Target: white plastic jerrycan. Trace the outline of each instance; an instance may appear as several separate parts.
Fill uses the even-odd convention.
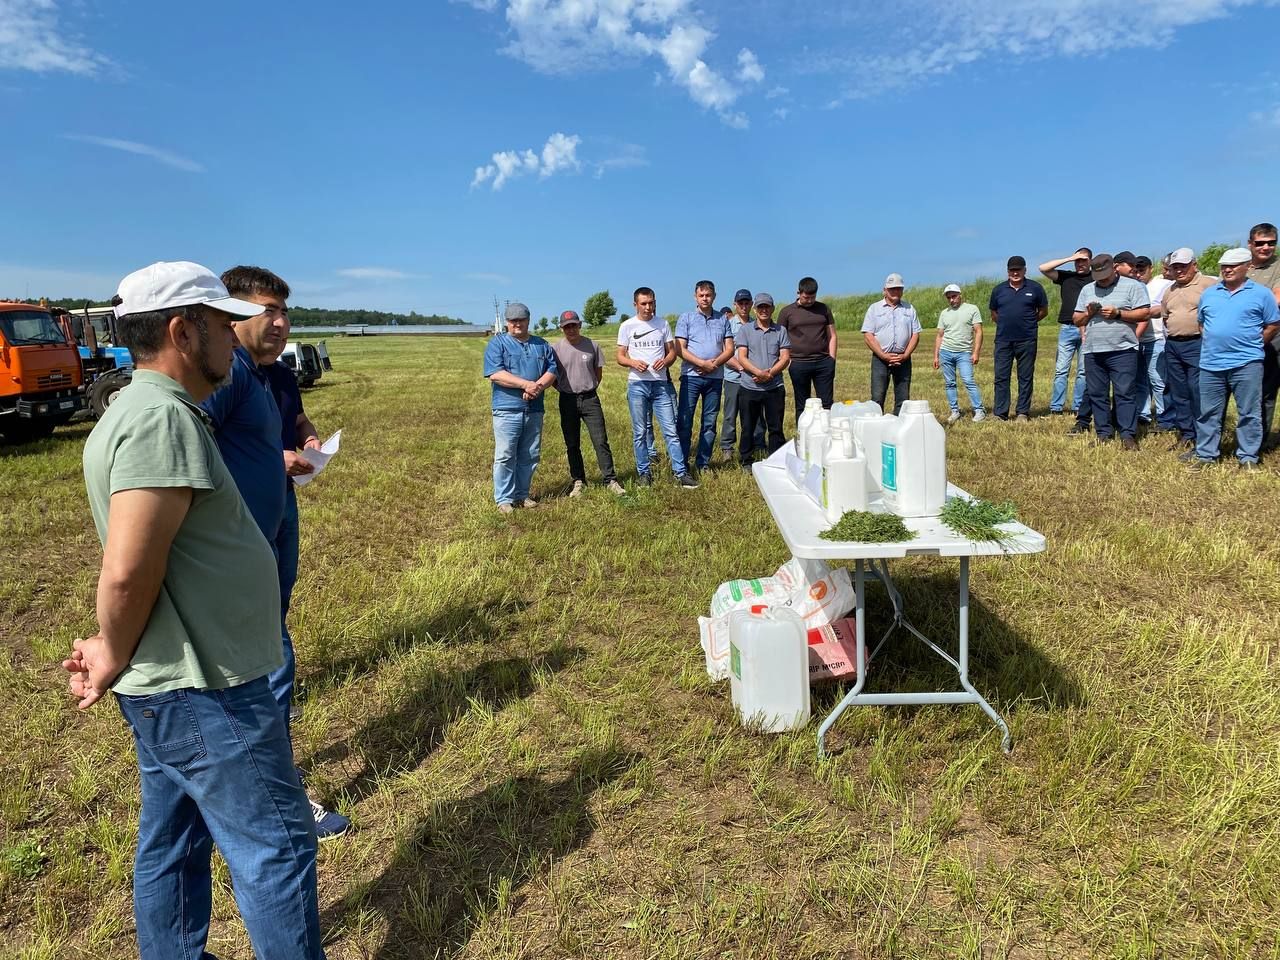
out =
[[[881,448],[883,439],[895,432],[899,424],[898,418],[890,414],[883,414],[878,417],[858,418],[855,422],[855,430],[866,459],[874,496],[882,485],[881,476],[882,463]]]
[[[770,607],[757,614],[739,609],[730,614],[730,675],[732,700],[744,725],[756,726],[764,732],[778,733],[804,728],[810,717],[809,661],[806,626],[799,614],[787,607]]]
[[[842,424],[833,442],[825,464],[823,495],[826,520],[837,523],[846,512],[851,510],[866,511],[870,502],[869,489],[870,478],[865,457],[857,446],[851,427]]]
[[[881,483],[883,499],[887,508],[902,517],[935,517],[944,506],[946,495],[945,430],[930,411],[928,400],[909,400],[904,403],[898,417],[898,428],[881,438]]]
[[[806,401],[797,423],[795,438],[795,452],[798,459],[806,460],[806,449],[805,444],[807,431],[822,408],[821,398],[809,397]]]

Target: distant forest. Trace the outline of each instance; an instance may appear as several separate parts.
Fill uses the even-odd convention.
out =
[[[352,325],[462,325],[467,321],[435,314],[423,315],[412,311],[407,314],[359,309],[333,309],[290,307],[289,314],[293,327]],[[48,301],[49,305],[72,310],[84,307],[86,300],[82,298],[64,298]],[[107,302],[89,300],[90,306],[108,306]]]

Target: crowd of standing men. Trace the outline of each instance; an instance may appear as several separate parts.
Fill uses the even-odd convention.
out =
[[[1280,281],[1275,225],[1260,222],[1251,229],[1247,248],[1231,248],[1220,257],[1221,278],[1200,274],[1193,250],[1179,247],[1161,259],[1161,277],[1152,278],[1152,260],[1127,252],[1095,255],[1087,246],[1038,266],[1041,274],[1061,289],[1060,330],[1049,412],[1075,415],[1070,433],[1094,433],[1099,444],[1118,435],[1123,449],[1137,449],[1140,428],[1177,433],[1171,447],[1195,467],[1217,462],[1228,396],[1237,405],[1237,459],[1249,468],[1269,444],[1280,371],[1276,339]],[[732,309],[716,310],[714,283],[703,279],[694,286],[695,308],[678,315],[674,328],[658,315],[654,289],[640,286],[632,296],[636,312],[618,327],[616,362],[627,370],[627,392],[638,484],[651,485],[661,437],[677,484],[693,489],[719,443],[723,458],[748,466],[758,452],[772,453],[784,444],[785,370],[790,374],[796,420],[807,398],[816,395],[827,409],[833,404],[838,338],[832,310],[817,298],[818,282],[807,276],[797,284],[796,299],[774,316],[774,297],[743,288],[734,293]],[[597,390],[604,373],[604,351],[582,333],[577,312],[565,311],[559,321],[566,338],[555,346],[529,333],[529,309],[513,302],[506,311],[507,332],[489,341],[483,371],[493,384],[494,498],[501,512],[538,506],[530,487],[540,456],[544,390],[556,386],[574,498],[587,487],[579,430],[585,421],[606,486],[617,495],[625,492],[617,475]],[[994,418],[1030,420],[1040,321],[1048,314],[1049,300],[1041,283],[1028,278],[1025,258],[1013,255],[987,303],[994,334]],[[882,298],[868,306],[860,330],[870,354],[869,395],[884,408],[892,384],[894,414],[910,396],[913,356],[923,330],[916,309],[904,298],[905,280],[895,272],[885,278]],[[942,373],[952,424],[960,420],[959,385],[965,386],[977,422],[988,417],[973,371],[981,358],[983,317],[955,283],[944,288],[947,305],[937,318],[933,366]],[[670,372],[680,360],[678,392]]]

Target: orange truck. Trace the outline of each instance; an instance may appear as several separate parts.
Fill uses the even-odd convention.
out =
[[[84,406],[82,369],[77,345],[65,317],[57,317],[43,305],[0,301],[0,437],[18,443],[49,436],[56,426],[67,422]]]

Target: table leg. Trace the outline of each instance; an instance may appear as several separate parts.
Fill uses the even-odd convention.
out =
[[[856,683],[820,726],[818,734],[818,755],[820,759],[825,757],[825,739],[828,731],[844,711],[860,693],[865,683],[867,666],[865,624],[865,582],[864,561],[860,559],[855,561],[855,639]]]
[[[1011,734],[1006,722],[971,684],[968,675],[969,633],[969,557],[960,557],[959,650],[959,677],[962,687],[974,697],[977,703],[1002,732],[1001,746],[1004,753],[1011,754],[1012,744]]]

